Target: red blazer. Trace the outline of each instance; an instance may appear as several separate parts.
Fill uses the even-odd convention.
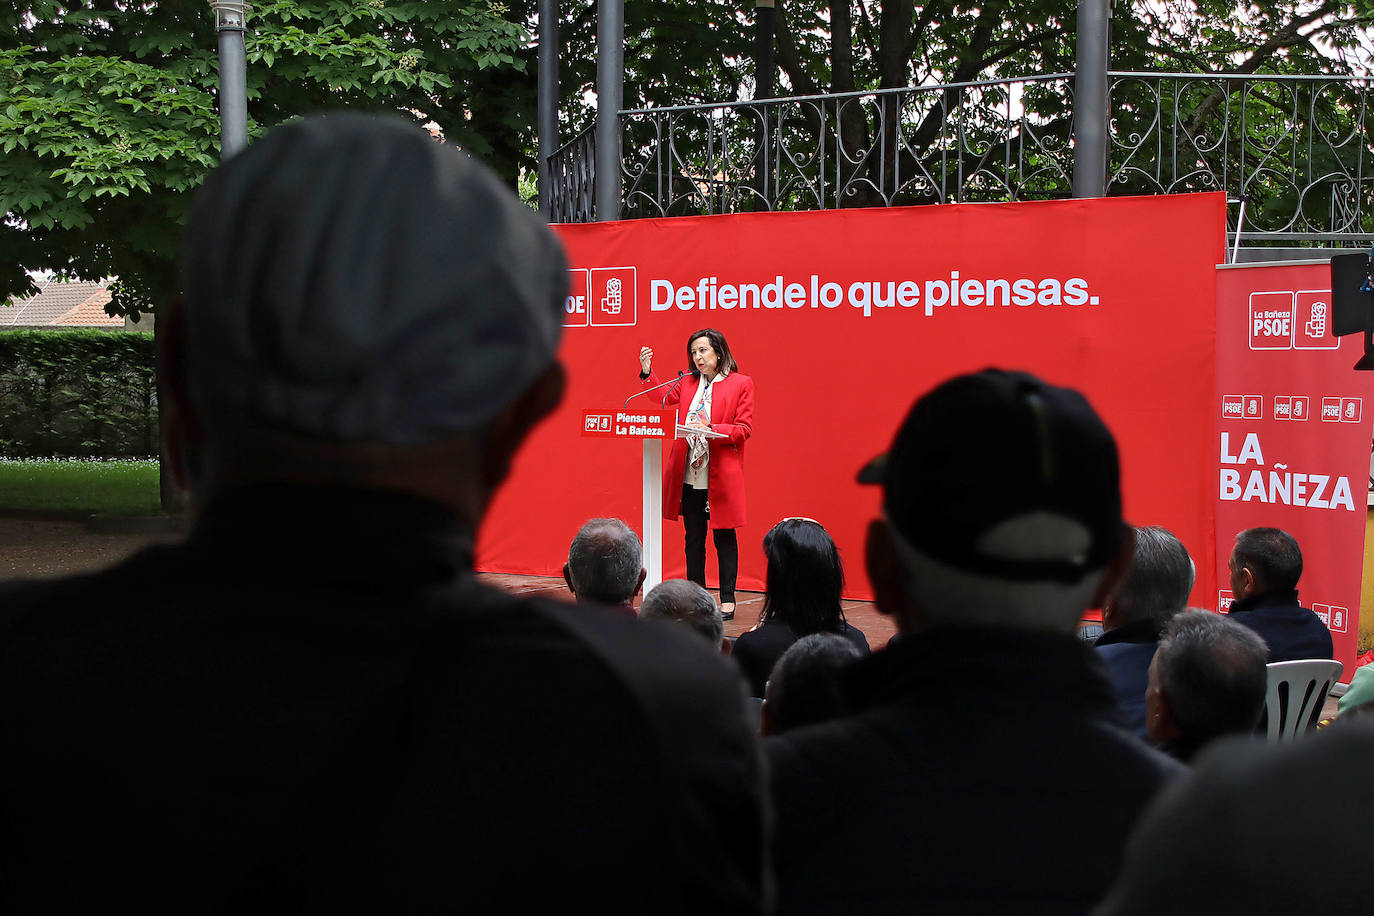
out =
[[[743,527],[746,523],[746,509],[744,475],[744,445],[751,435],[754,409],[754,384],[750,377],[734,372],[717,383],[712,391],[710,426],[712,430],[726,434],[727,438],[709,440],[708,485],[710,513],[708,527],[725,529]],[[686,438],[673,439],[664,468],[663,483],[663,518],[671,520],[679,519],[688,445]],[[701,380],[693,375],[684,375],[679,383],[652,392],[647,396],[666,408],[677,405],[677,421],[684,422]],[[642,385],[647,390],[661,383],[653,373]]]

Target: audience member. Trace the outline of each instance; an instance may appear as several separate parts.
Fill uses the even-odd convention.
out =
[[[640,605],[639,616],[641,620],[664,620],[685,626],[702,637],[710,646],[726,655],[730,654],[730,642],[724,638],[724,621],[711,594],[697,583],[681,579],[663,581],[648,592]]]
[[[623,521],[613,518],[596,518],[585,523],[571,542],[568,561],[563,565],[563,577],[570,591],[580,603],[598,603],[618,608],[634,617],[633,600],[639,593],[647,574],[642,565],[642,548],[639,538]]]
[[[1204,610],[1191,609],[1171,619],[1148,671],[1148,686],[1145,697],[1149,740],[1184,762],[1191,762],[1201,748],[1222,736],[1254,732],[1264,708],[1267,685],[1267,648],[1257,633],[1231,620]]]
[[[1343,726],[1333,726],[1303,741],[1269,744],[1254,738],[1224,739],[1203,755],[1193,775],[1167,790],[1145,815],[1130,842],[1120,879],[1095,916],[1213,916],[1220,913],[1266,916],[1352,916],[1369,912],[1370,876],[1374,871],[1374,854],[1368,839],[1366,813],[1374,809],[1374,783],[1368,770],[1374,757],[1374,718],[1361,717]]]
[[[750,685],[752,696],[763,698],[768,678],[776,662],[798,638],[820,632],[836,633],[848,639],[864,654],[869,654],[870,648],[863,633],[848,623],[844,616],[841,601],[844,579],[838,549],[830,536],[820,524],[811,519],[789,518],[778,523],[764,537],[763,548],[767,561],[764,602],[757,627],[737,637],[732,654]]]
[[[1122,522],[1116,446],[1084,397],[1026,374],[990,370],[951,379],[916,401],[887,454],[864,469],[859,480],[882,483],[882,517],[868,528],[867,566],[879,610],[894,617],[902,639],[845,672],[851,715],[767,740],[776,816],[775,853],[782,913],[1084,913],[1102,897],[1116,874],[1124,841],[1140,812],[1179,766],[1115,725],[1115,696],[1093,653],[1074,633],[1083,610],[1099,605],[1131,558],[1131,529]]]
[[[1257,632],[1269,647],[1269,662],[1305,659],[1327,659],[1334,658],[1332,636],[1316,613],[1299,605],[1297,586],[1303,570],[1303,560],[1299,546],[1291,534],[1276,528],[1250,528],[1238,533],[1229,561],[1230,579],[1234,600],[1230,608],[1232,618]]]
[[[1120,581],[1107,598],[1102,609],[1103,633],[1095,643],[1099,656],[1105,663],[1127,726],[1142,739],[1146,737],[1145,693],[1150,663],[1155,653],[1161,631],[1168,620],[1184,608],[1195,579],[1195,568],[1184,545],[1167,529],[1154,526],[1136,529],[1132,562]]]
[[[554,235],[482,166],[403,120],[335,114],[281,126],[216,168],[197,195],[186,229],[182,265],[184,307],[158,314],[166,468],[188,486],[194,522],[186,543],[149,549],[105,573],[0,587],[5,634],[0,642],[0,910],[7,914],[119,912],[174,913],[662,912],[757,912],[766,908],[761,768],[756,739],[743,719],[718,714],[743,693],[729,663],[702,652],[690,637],[532,595],[510,595],[478,583],[471,567],[474,535],[529,429],[559,402],[565,374],[555,359],[568,271]]]
[[[816,633],[799,639],[789,647],[775,665],[767,683],[761,713],[760,734],[765,735],[778,734],[839,717],[849,711],[841,683],[841,672],[849,664],[863,655],[846,637],[829,633]]]

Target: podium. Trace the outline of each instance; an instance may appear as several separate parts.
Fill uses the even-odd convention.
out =
[[[645,594],[662,580],[662,467],[663,455],[662,440],[697,434],[710,438],[725,438],[724,434],[682,426],[676,423],[676,408],[661,408],[649,404],[647,409],[619,407],[585,409],[582,413],[582,436],[586,438],[629,440],[639,439],[642,444],[642,522],[644,567],[647,573],[643,588]]]

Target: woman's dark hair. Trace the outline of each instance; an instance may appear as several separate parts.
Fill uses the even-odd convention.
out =
[[[801,637],[820,632],[843,633],[846,623],[841,604],[844,577],[838,550],[833,540],[821,525],[813,520],[794,518],[780,521],[763,538],[763,549],[767,559],[766,590],[759,624],[776,621],[786,623],[797,637]]]
[[[733,372],[739,371],[735,360],[722,333],[714,328],[706,328],[697,331],[689,336],[686,347],[688,368],[693,376],[700,377],[700,371],[696,368],[692,353],[692,342],[699,338],[706,336],[718,359],[718,371]]]

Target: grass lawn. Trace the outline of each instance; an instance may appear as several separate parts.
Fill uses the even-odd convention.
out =
[[[0,457],[0,510],[79,512],[128,516],[161,514],[159,495],[159,465],[157,460],[4,459]]]

